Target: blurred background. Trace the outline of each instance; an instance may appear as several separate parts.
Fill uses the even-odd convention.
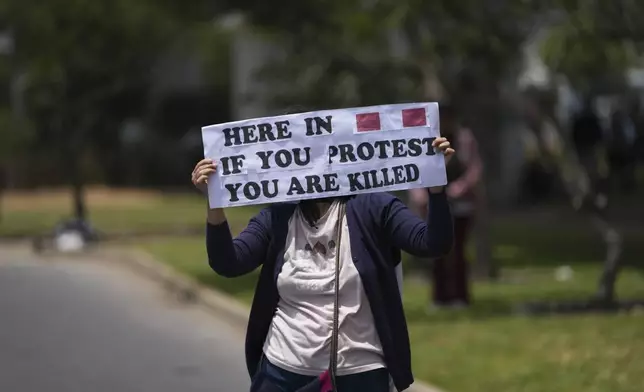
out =
[[[190,172],[203,155],[200,126],[254,117],[276,115],[295,105],[324,109],[421,101],[449,103],[460,126],[469,130],[476,141],[483,168],[477,185],[476,219],[465,247],[469,267],[470,307],[431,310],[431,278],[423,261],[405,259],[405,303],[412,338],[415,376],[453,391],[642,391],[644,379],[644,137],[644,3],[636,0],[298,0],[253,1],[249,0],[0,0],[0,244],[33,239],[37,250],[58,233],[75,229],[89,242],[114,241],[143,249],[180,271],[249,302],[257,275],[231,280],[220,279],[207,269],[203,239],[206,203],[191,187]],[[234,229],[239,232],[258,208],[236,208],[228,215]]]

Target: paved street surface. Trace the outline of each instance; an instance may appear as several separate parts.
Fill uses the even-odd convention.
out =
[[[243,331],[236,330],[200,309],[180,304],[155,285],[120,267],[110,267],[104,262],[78,259],[53,261],[40,260],[23,251],[6,251],[0,246],[0,392],[248,392],[249,384],[243,359]]]

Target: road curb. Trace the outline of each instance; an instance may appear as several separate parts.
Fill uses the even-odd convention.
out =
[[[157,260],[149,253],[139,249],[110,247],[108,246],[94,251],[100,257],[111,262],[117,261],[130,267],[133,271],[159,283],[165,288],[183,300],[198,303],[218,315],[222,315],[239,328],[247,328],[249,308],[235,298],[199,283],[193,279],[180,273],[163,263]],[[436,387],[422,382],[417,381],[406,391],[413,392],[447,392]]]
[[[156,260],[152,255],[147,252],[137,249],[107,247],[96,251],[99,256],[110,261],[117,261],[126,265],[136,272],[159,283],[167,290],[174,294],[183,301],[197,303],[226,318],[236,326],[246,329],[249,311],[247,306],[230,296],[205,286],[193,279]]]

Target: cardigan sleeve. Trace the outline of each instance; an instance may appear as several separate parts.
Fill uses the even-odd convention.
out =
[[[433,194],[429,192],[429,200],[426,220],[421,219],[404,204],[400,199],[393,197],[387,202],[382,212],[381,218],[386,232],[395,246],[415,256],[435,258],[444,256],[451,250],[453,242],[453,225],[451,212],[445,193]]]
[[[270,208],[266,208],[250,220],[248,225],[234,240],[227,221],[217,225],[207,224],[206,237],[206,245],[209,263],[210,267],[218,274],[225,277],[237,277],[251,272],[262,264],[268,251],[270,240],[271,215]]]

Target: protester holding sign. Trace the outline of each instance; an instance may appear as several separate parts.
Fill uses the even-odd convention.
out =
[[[226,140],[209,140],[208,129],[204,129],[205,159],[198,163],[192,174],[193,184],[209,196],[211,206],[207,215],[206,244],[211,268],[224,277],[242,276],[262,266],[251,310],[246,338],[246,358],[254,392],[283,391],[390,392],[390,380],[400,392],[412,384],[410,345],[396,271],[401,259],[401,250],[420,256],[436,258],[449,252],[452,242],[452,220],[444,189],[444,163],[454,152],[448,140],[438,136],[437,124],[430,128],[425,105],[421,117],[415,120],[410,134],[395,134],[405,122],[394,124],[386,111],[392,107],[382,108],[377,122],[352,113],[358,127],[351,121],[334,121],[334,139],[324,136],[333,121],[344,114],[339,112],[327,116],[301,115],[301,123],[315,126],[299,128],[303,134],[317,135],[317,144],[288,144],[295,136],[296,117],[260,121],[258,125],[224,126],[209,134]],[[281,193],[284,203],[274,203],[263,209],[236,238],[232,237],[222,205],[238,205],[244,199],[280,198],[280,189],[293,189],[293,194]],[[383,192],[399,186],[421,186],[424,178],[430,204],[426,220],[422,220],[393,195]],[[264,166],[273,164],[285,168],[296,161],[306,166],[315,160],[316,153],[293,156],[320,146],[326,149],[317,165],[319,173],[291,170],[281,177],[275,172],[259,174]],[[379,167],[364,167],[359,160],[376,154],[392,156]],[[284,147],[266,145],[263,150],[243,149],[243,143],[263,138],[266,143],[282,141]],[[228,153],[217,159],[210,149],[219,149]],[[252,153],[260,158],[254,168],[248,159]],[[237,179],[225,180],[235,169],[240,171]],[[336,160],[347,168],[343,171],[332,165]],[[432,137],[429,146],[423,146],[423,139]],[[225,151],[226,143],[237,150]],[[365,138],[360,128],[372,134]]]

